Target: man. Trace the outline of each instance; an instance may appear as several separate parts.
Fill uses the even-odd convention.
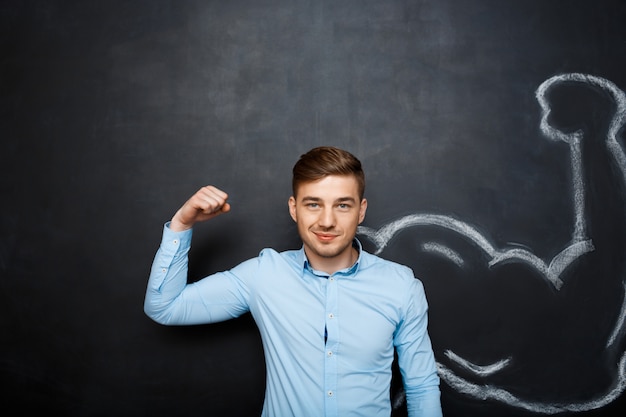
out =
[[[356,236],[357,227],[365,217],[368,202],[364,197],[365,180],[360,161],[350,153],[333,147],[317,147],[302,156],[293,168],[293,193],[288,202],[290,215],[296,223],[303,245],[301,249],[281,252],[269,249],[227,271],[214,274],[194,283],[187,284],[187,258],[193,227],[196,223],[214,218],[231,210],[226,192],[212,186],[203,187],[184,204],[164,227],[163,238],[152,267],[145,300],[145,313],[158,323],[169,325],[212,323],[236,317],[250,311],[259,329],[266,359],[266,392],[262,415],[267,417],[310,416],[389,416],[391,412],[390,395],[391,368],[396,348],[410,417],[437,417],[442,416],[439,385],[431,343],[427,331],[427,303],[423,287],[409,268],[380,258],[364,251]]]

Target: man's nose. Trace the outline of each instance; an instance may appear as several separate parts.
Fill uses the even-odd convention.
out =
[[[319,217],[318,222],[320,226],[326,228],[333,227],[335,224],[335,216],[333,211],[332,208],[324,208],[321,212]]]

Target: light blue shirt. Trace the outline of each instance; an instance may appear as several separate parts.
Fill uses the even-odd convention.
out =
[[[219,322],[250,312],[259,328],[266,359],[266,391],[262,417],[340,416],[389,417],[391,413],[390,392],[391,368],[396,348],[410,417],[441,417],[439,382],[433,352],[427,330],[427,302],[422,284],[407,267],[380,258],[362,250],[360,242],[355,240],[360,256],[353,266],[330,275],[312,269],[308,263],[303,249],[281,252],[266,248],[256,257],[243,262],[228,271],[216,273],[194,283],[187,285],[188,255],[193,231],[172,232],[166,222],[160,247],[154,260],[148,284],[144,306],[146,314],[158,323],[169,325],[186,325]]]

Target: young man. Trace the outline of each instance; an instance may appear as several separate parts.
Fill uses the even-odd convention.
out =
[[[266,392],[262,415],[267,417],[338,416],[391,416],[390,392],[391,367],[396,349],[410,417],[441,417],[439,381],[427,328],[427,303],[422,285],[409,268],[380,258],[364,251],[356,236],[357,227],[365,217],[368,201],[363,197],[365,183],[360,161],[350,153],[333,147],[317,147],[302,156],[293,168],[293,194],[289,199],[289,209],[303,243],[302,249],[280,252],[269,249],[227,271],[214,274],[192,284],[187,284],[187,257],[194,225],[230,211],[227,194],[212,186],[203,187],[184,204],[164,227],[162,242],[153,263],[145,300],[145,313],[158,323],[169,325],[212,323],[236,317],[250,311],[259,329],[266,359]]]

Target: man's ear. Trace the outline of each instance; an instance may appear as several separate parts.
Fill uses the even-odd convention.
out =
[[[288,201],[289,211],[292,218],[295,222],[297,222],[296,203],[296,201],[294,196],[291,196]]]
[[[367,208],[367,201],[364,197],[361,201],[359,212],[359,222],[357,223],[361,224],[364,220]]]

